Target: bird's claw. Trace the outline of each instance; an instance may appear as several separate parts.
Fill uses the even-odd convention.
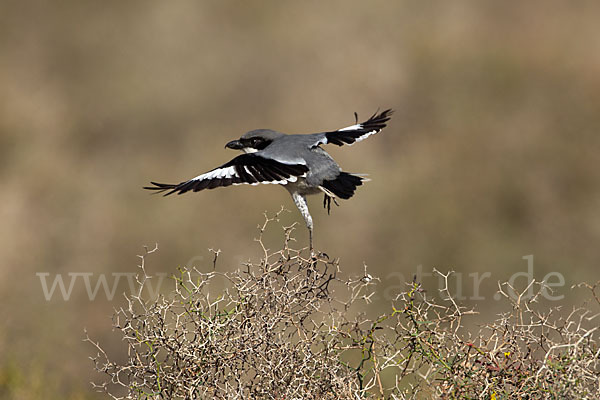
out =
[[[328,196],[326,193],[324,196],[323,206],[327,209],[328,215],[330,214],[331,204],[332,199],[333,201],[336,206],[340,206],[339,205],[335,197]]]
[[[327,253],[323,252],[317,252],[313,249],[310,250],[311,259],[312,261],[325,260],[329,261],[331,259],[330,258]]]

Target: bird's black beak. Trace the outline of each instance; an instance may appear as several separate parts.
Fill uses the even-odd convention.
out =
[[[241,140],[235,140],[228,142],[225,146],[225,148],[231,148],[229,149],[239,150],[243,148],[244,147],[240,141]]]

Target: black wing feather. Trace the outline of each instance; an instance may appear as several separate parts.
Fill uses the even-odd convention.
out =
[[[308,169],[306,165],[298,164],[285,164],[272,159],[265,158],[254,154],[242,154],[223,165],[193,179],[176,184],[170,184],[151,182],[152,186],[143,187],[145,189],[154,191],[158,193],[164,193],[164,197],[174,193],[181,194],[191,191],[195,192],[206,189],[229,186],[235,184],[275,183],[280,181],[293,180],[293,177],[300,177],[307,173]]]
[[[353,129],[345,128],[335,131],[325,133],[327,143],[334,144],[340,146],[346,144],[350,145],[361,140],[365,137],[378,132],[386,127],[386,123],[390,120],[393,110],[388,109],[378,114],[377,111],[366,121],[356,125]]]

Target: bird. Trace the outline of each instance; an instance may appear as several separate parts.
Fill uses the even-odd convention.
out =
[[[309,249],[313,255],[313,222],[306,199],[307,195],[324,194],[323,205],[329,213],[332,201],[338,206],[336,199],[349,199],[354,195],[356,188],[369,180],[366,175],[345,172],[321,146],[331,144],[339,146],[355,144],[381,131],[390,119],[393,109],[387,109],[381,112],[377,111],[364,122],[358,123],[358,115],[354,112],[355,124],[337,130],[308,134],[287,134],[270,129],[256,129],[243,134],[240,138],[226,143],[225,148],[244,152],[223,165],[188,180],[174,184],[152,182],[144,188],[168,196],[175,193],[179,195],[189,192],[197,192],[202,190],[244,184],[254,185],[263,184],[278,184],[287,189],[304,220],[309,233]]]

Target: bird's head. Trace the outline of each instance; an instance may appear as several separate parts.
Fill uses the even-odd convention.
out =
[[[240,139],[231,141],[226,144],[225,147],[230,149],[241,150],[246,153],[251,153],[256,152],[265,148],[277,138],[283,136],[283,134],[279,132],[267,129],[260,129],[246,132]]]

